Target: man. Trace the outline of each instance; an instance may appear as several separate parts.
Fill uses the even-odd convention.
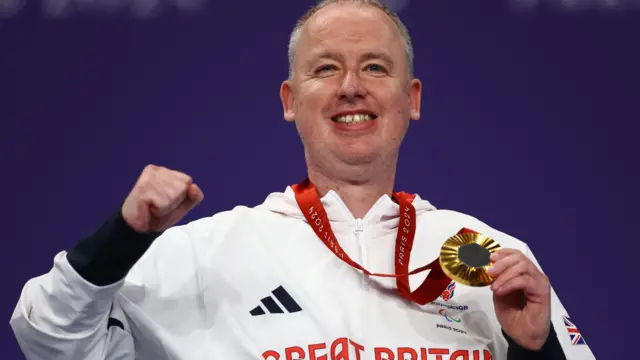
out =
[[[189,359],[427,359],[478,360],[485,359],[594,359],[586,345],[573,345],[564,323],[566,313],[525,244],[493,229],[468,215],[436,209],[418,196],[393,191],[399,148],[410,121],[419,119],[421,83],[412,77],[412,53],[409,35],[397,16],[374,0],[324,1],[303,17],[292,34],[290,45],[290,77],[280,87],[285,119],[295,123],[304,144],[309,180],[268,196],[263,204],[254,208],[240,207],[180,226],[173,226],[204,198],[201,190],[186,174],[156,166],[146,167],[121,207],[96,233],[56,256],[51,272],[27,282],[10,322],[27,359]],[[448,280],[440,290],[428,274],[425,291],[439,290],[442,296],[413,300],[424,275],[407,276],[398,266],[414,269],[437,259],[442,243],[465,227],[499,241],[504,249],[494,254],[491,275],[496,279],[490,287],[467,287]],[[393,249],[416,239],[401,256]],[[396,274],[392,277],[375,276],[371,273]]]

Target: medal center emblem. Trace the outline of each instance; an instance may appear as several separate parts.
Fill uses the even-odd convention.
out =
[[[476,243],[469,244],[463,245],[458,249],[458,256],[461,262],[470,267],[475,268],[486,266],[490,265],[490,251],[482,246]]]

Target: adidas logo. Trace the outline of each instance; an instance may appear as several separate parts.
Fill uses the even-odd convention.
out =
[[[284,313],[283,307],[289,313],[293,313],[301,311],[302,309],[282,286],[280,286],[271,292],[273,296],[268,296],[260,300],[265,309],[266,307],[266,311],[272,314]],[[251,316],[265,315],[265,310],[260,304],[250,311]]]

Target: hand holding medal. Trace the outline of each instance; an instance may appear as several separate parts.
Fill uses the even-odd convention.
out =
[[[538,350],[544,345],[550,332],[550,284],[547,278],[535,265],[531,260],[520,251],[515,249],[502,249],[496,241],[486,236],[465,228],[456,235],[448,239],[441,249],[440,264],[444,273],[453,280],[462,284],[475,287],[491,285],[496,316],[502,328],[512,339],[525,348],[532,350]]]

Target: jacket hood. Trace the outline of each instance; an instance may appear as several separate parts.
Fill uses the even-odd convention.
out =
[[[256,207],[286,216],[300,219],[306,222],[306,220],[296,201],[294,191],[290,185],[282,192],[278,192],[269,194],[263,203]],[[377,222],[397,219],[400,215],[399,205],[392,200],[387,194],[381,196],[361,220],[368,222]],[[336,191],[330,190],[321,200],[330,222],[352,222],[356,220]],[[415,194],[412,203],[415,207],[417,216],[424,212],[437,210],[432,204]]]

